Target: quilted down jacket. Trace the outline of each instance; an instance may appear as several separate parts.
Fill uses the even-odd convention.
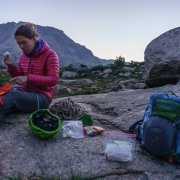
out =
[[[27,83],[21,84],[21,86],[26,87],[25,91],[32,91],[36,92],[41,93],[47,96],[52,100],[54,93],[54,88],[58,81],[59,75],[59,60],[57,54],[52,50],[50,48],[46,42],[44,42],[44,44],[42,48],[39,53],[34,55],[35,56],[30,57],[24,54],[21,54],[19,59],[18,62],[18,67],[14,66],[13,68],[8,68],[8,71],[11,77],[22,76],[27,76],[28,78]]]

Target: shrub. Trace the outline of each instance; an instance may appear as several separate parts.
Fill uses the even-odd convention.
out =
[[[86,65],[82,64],[80,64],[82,68],[83,67],[88,67]]]
[[[65,71],[75,71],[77,70],[73,68],[72,65],[72,64],[69,65],[63,68]]]
[[[117,56],[114,62],[114,65],[118,67],[123,67],[125,63],[125,58],[120,56],[118,58]]]
[[[92,67],[92,71],[100,70],[101,71],[105,70],[105,67],[101,65],[96,66]]]

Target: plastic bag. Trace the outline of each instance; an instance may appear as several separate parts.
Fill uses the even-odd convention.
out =
[[[86,126],[84,127],[84,131],[87,135],[92,136],[94,136],[103,132],[105,132],[105,129],[101,127],[97,126]]]
[[[136,134],[129,134],[121,132],[103,132],[103,140],[105,152],[105,156],[107,160],[115,161],[119,161],[124,162],[132,161],[133,157],[134,148],[136,140]]]
[[[74,121],[63,121],[62,127],[63,137],[79,138],[84,138],[84,133],[82,121],[76,120],[78,121],[72,120]]]

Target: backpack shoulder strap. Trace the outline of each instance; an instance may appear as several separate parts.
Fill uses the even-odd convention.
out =
[[[137,125],[141,125],[142,124],[142,120],[140,120],[136,122],[129,127],[129,132],[131,133],[136,129]]]

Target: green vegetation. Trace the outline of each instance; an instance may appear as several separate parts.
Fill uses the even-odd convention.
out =
[[[9,74],[6,70],[5,68],[0,67],[0,84],[4,84],[4,83],[9,81],[10,77],[11,78]]]
[[[118,57],[116,57],[114,64],[115,66],[119,67],[123,67],[125,63],[125,58],[120,56]]]
[[[119,81],[123,81],[128,79],[131,78],[135,78],[139,80],[142,80],[143,75],[141,71],[142,70],[141,66],[144,65],[144,62],[137,62],[133,61],[133,60],[128,63],[125,62],[125,58],[121,56],[117,57],[116,58],[114,64],[109,64],[105,66],[99,65],[88,69],[86,65],[81,64],[81,67],[87,69],[77,73],[80,75],[76,77],[66,78],[66,80],[83,79],[89,79],[93,81],[95,83],[87,83],[74,81],[74,82],[61,82],[57,83],[68,88],[72,90],[72,92],[65,92],[61,94],[57,95],[54,96],[54,98],[66,97],[70,96],[79,95],[83,95],[94,94],[103,93],[107,86],[116,86]],[[0,83],[3,84],[8,81],[9,81],[10,77],[10,76],[4,67],[0,67]],[[131,77],[127,77],[121,76],[121,73],[125,73],[123,71],[124,66],[129,67],[134,69],[134,75]],[[61,77],[64,71],[71,71],[75,72],[78,71],[71,65],[67,65],[69,66],[63,67],[60,70],[60,74],[59,76]],[[108,77],[104,78],[103,77],[102,75],[97,75],[102,73],[105,69],[111,69],[113,73],[110,73]],[[117,87],[116,89],[115,87],[113,91],[117,91]]]
[[[92,67],[92,71],[97,71],[98,70],[102,71],[105,70],[105,66],[100,65]]]
[[[71,64],[65,67],[64,68],[65,71],[75,71],[75,70],[72,66]]]

